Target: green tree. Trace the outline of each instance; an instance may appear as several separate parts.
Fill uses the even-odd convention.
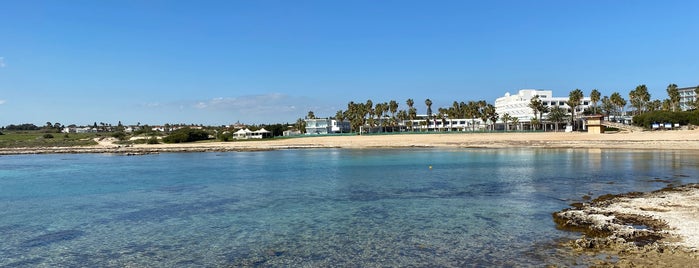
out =
[[[395,126],[397,121],[396,114],[398,110],[398,102],[394,100],[390,100],[389,103],[389,110],[391,114],[392,124],[391,123],[392,128],[392,132],[395,131]]]
[[[203,130],[199,129],[194,129],[187,127],[186,127],[173,131],[167,136],[163,138],[163,142],[168,143],[180,143],[191,142],[209,139],[209,133]]]
[[[661,110],[662,104],[663,103],[659,100],[652,100],[654,101],[649,101],[646,105],[646,110],[650,112],[654,111],[658,111]]]
[[[409,118],[410,122],[409,126],[411,131],[413,131],[413,126],[412,121],[416,119],[417,113],[416,108],[414,108],[414,103],[413,99],[409,99],[411,98],[407,99],[406,103],[408,107],[408,112],[407,110],[408,116],[408,120]]]
[[[593,109],[592,110],[592,114],[596,114],[600,113],[597,104],[600,100],[601,94],[597,89],[593,89],[590,94],[590,101],[591,99]]]
[[[577,126],[575,118],[575,112],[580,103],[583,98],[583,94],[582,90],[578,89],[574,89],[576,90],[572,90],[569,94],[569,99],[567,103],[570,106],[571,110],[571,125],[572,123],[574,129],[577,129]]]
[[[465,108],[465,112],[467,117],[471,119],[471,123],[472,131],[475,131],[475,119],[479,117],[480,117],[480,112],[479,105],[477,102],[473,101],[468,101]]]
[[[699,107],[699,84],[695,89],[694,91],[695,95],[694,99],[691,103],[692,108],[694,109],[698,109]]]
[[[561,107],[557,106],[555,106],[550,109],[550,111],[547,116],[549,121],[553,122],[554,123],[554,127],[556,132],[558,131],[558,128],[561,122],[564,122],[566,117],[567,117],[567,113],[565,109]]]
[[[623,113],[625,105],[626,107],[627,101],[617,92],[613,92],[610,97],[611,104],[612,103],[615,107],[616,115],[620,117]]]
[[[345,119],[345,115],[343,111],[342,110],[338,110],[336,113],[335,118],[339,123],[340,133],[343,133],[343,124]]]
[[[509,126],[508,122],[513,118],[507,113],[506,113],[502,115],[500,119],[501,119],[504,125],[504,130],[508,132]]]
[[[650,100],[650,95],[648,92],[646,85],[638,85],[634,90],[630,91],[629,96],[629,101],[631,106],[635,108],[635,114],[640,114],[644,112],[647,104]]]
[[[488,104],[484,110],[485,113],[490,121],[491,125],[491,130],[494,131],[496,122],[497,121],[499,116],[494,106],[490,104]]]
[[[538,115],[538,120],[535,120],[537,123],[532,122],[532,124],[536,126],[538,129],[539,125],[538,123],[542,123],[543,124],[543,114],[549,112],[549,110],[548,106],[544,105],[543,101],[541,101],[539,96],[535,95],[530,101],[529,105],[527,106],[533,110],[534,116],[535,114],[534,119],[537,119],[537,113]],[[541,126],[543,129],[543,125]]]
[[[611,114],[615,112],[615,106],[612,102],[610,98],[608,96],[604,96],[601,101],[601,109],[606,116],[608,121],[610,114]]]
[[[511,117],[511,121],[514,126],[515,130],[514,128],[515,131],[519,130],[519,118],[517,117]]]
[[[680,107],[680,96],[678,88],[676,84],[669,84],[667,88],[668,98],[669,96],[669,101],[671,106],[671,110],[674,112],[678,111]]]
[[[313,111],[309,111],[306,117],[308,119],[314,119],[316,118],[314,113]]]
[[[426,109],[427,114],[427,118],[428,120],[430,119],[432,115],[432,111],[431,106],[432,106],[432,102],[429,98],[425,100],[425,104],[427,107],[427,111]]]

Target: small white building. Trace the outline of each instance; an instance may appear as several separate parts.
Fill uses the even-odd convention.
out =
[[[272,132],[262,128],[262,129],[255,131],[253,131],[251,136],[249,137],[255,139],[271,138],[272,136]]]
[[[61,132],[66,133],[94,133],[98,132],[96,128],[88,127],[64,127]]]
[[[254,133],[250,130],[246,128],[245,129],[241,129],[233,133],[233,138],[236,139],[240,140],[241,139],[246,139],[251,138],[251,137],[253,134]]]

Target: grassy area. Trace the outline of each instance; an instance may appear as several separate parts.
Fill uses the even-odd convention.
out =
[[[101,133],[73,133],[69,134],[61,133],[50,133],[53,138],[51,138],[43,132],[39,131],[5,131],[0,137],[0,148],[40,147],[58,147],[81,146],[94,145],[98,144],[92,139],[100,137]]]

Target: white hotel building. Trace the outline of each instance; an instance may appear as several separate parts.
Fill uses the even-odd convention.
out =
[[[553,97],[552,90],[522,89],[516,95],[512,95],[508,92],[502,97],[496,99],[495,104],[496,112],[501,116],[506,113],[513,117],[518,118],[519,122],[525,124],[529,124],[534,117],[535,119],[534,111],[529,106],[531,100],[534,96],[538,96],[545,106],[551,107],[558,106],[565,109],[571,108],[566,103],[569,98],[567,97]],[[581,105],[577,106],[576,111],[576,115],[581,114],[588,106],[589,108],[591,102],[589,97],[584,97],[581,101]],[[544,118],[546,118],[546,114],[544,114]]]

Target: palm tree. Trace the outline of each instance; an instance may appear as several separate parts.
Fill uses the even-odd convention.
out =
[[[615,106],[612,102],[610,98],[608,96],[604,96],[601,101],[601,109],[606,116],[608,121],[611,113],[615,111]]]
[[[494,106],[488,103],[484,109],[484,117],[485,117],[490,121],[491,131],[495,131],[495,125],[499,117],[499,116]]]
[[[432,110],[431,108],[432,102],[429,98],[425,100],[425,104],[427,107],[427,124],[428,126],[427,131],[429,131],[429,122],[432,116]]]
[[[413,130],[412,123],[412,121],[416,118],[417,112],[415,108],[413,107],[414,103],[413,99],[409,99],[411,98],[407,99],[406,103],[408,107],[408,117],[410,121],[410,127],[411,131]]]
[[[535,121],[542,123],[541,127],[543,128],[543,119],[542,121],[543,114],[548,112],[549,110],[548,106],[544,105],[544,103],[540,100],[538,95],[536,95],[530,100],[529,107],[533,110],[535,117],[536,120],[537,116],[537,112],[538,114],[538,120]],[[536,123],[537,127],[538,129],[538,123],[537,125]]]
[[[389,110],[391,113],[392,114],[391,117],[393,120],[392,129],[393,127],[392,132],[395,131],[396,113],[398,110],[398,103],[394,100],[390,100],[389,103]]]
[[[306,133],[306,128],[305,130],[306,123],[304,119],[300,118],[298,118],[295,125],[298,131],[300,131],[302,133]]]
[[[622,95],[618,93],[620,92],[614,92],[609,98],[609,99],[614,105],[617,115],[617,116],[621,116],[622,115],[624,111],[624,107],[626,107],[626,100],[620,96]]]
[[[558,106],[553,106],[548,114],[548,120],[554,122],[555,126],[554,125],[556,133],[558,131],[558,127],[562,121],[563,122],[565,120],[567,112],[562,108]]]
[[[425,100],[425,105],[427,106],[427,110],[426,111],[428,119],[432,116],[432,110],[431,108],[432,102],[429,98]]]
[[[668,95],[670,104],[671,105],[671,109],[673,112],[679,110],[679,107],[680,95],[676,84],[672,84],[668,85],[667,90]]]
[[[315,119],[315,116],[313,111],[309,111],[306,118],[309,119]]]
[[[469,101],[466,105],[465,110],[466,115],[471,119],[471,124],[472,130],[470,131],[475,131],[475,118],[479,117],[480,116],[478,103],[473,101]]]
[[[574,129],[576,128],[575,113],[575,111],[583,98],[583,94],[582,90],[578,89],[577,89],[570,91],[569,96],[568,104],[571,108],[571,122],[573,125]]]
[[[590,98],[593,106],[593,109],[592,113],[595,114],[599,113],[598,109],[597,108],[597,102],[601,100],[600,99],[601,94],[597,89],[593,89],[590,94]]]
[[[342,110],[339,110],[336,112],[335,119],[340,122],[339,123],[340,133],[343,133],[343,125],[345,117],[345,115]]]
[[[491,109],[492,107],[492,111],[494,114],[494,108],[491,104],[487,104],[486,102],[486,104],[482,109],[481,113],[480,114],[480,119],[484,122],[482,123],[487,124],[488,119],[490,118]]]
[[[650,100],[650,95],[648,92],[646,85],[639,85],[633,90],[629,94],[629,100],[631,104],[636,110],[636,114],[640,114],[644,112],[647,104]]]
[[[517,117],[512,117],[511,119],[512,123],[515,127],[515,130],[518,130],[519,128],[518,124],[519,122],[519,118]]]
[[[511,119],[510,115],[507,113],[506,113],[501,116],[501,120],[503,121],[504,125],[504,130],[507,132],[509,128],[508,120],[509,122]]]

